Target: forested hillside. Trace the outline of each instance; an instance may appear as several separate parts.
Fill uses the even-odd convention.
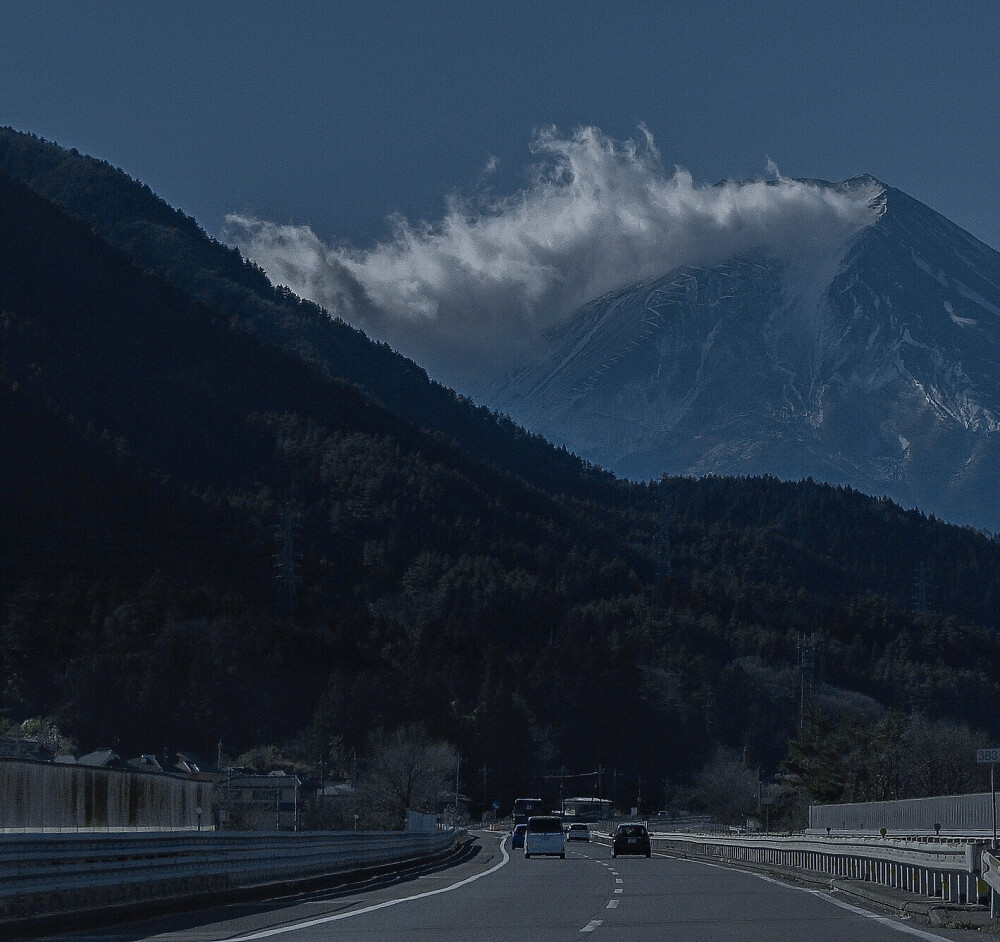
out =
[[[50,714],[85,748],[113,744],[126,753],[184,747],[211,753],[220,740],[233,750],[297,739],[328,763],[362,749],[369,732],[422,718],[433,735],[457,743],[468,769],[488,765],[490,798],[550,787],[554,771],[614,770],[620,801],[634,800],[639,780],[689,782],[720,746],[732,748],[754,769],[777,772],[794,737],[799,771],[810,766],[800,715],[848,718],[862,731],[898,714],[966,724],[995,733],[1000,662],[995,614],[1000,597],[1000,548],[994,540],[841,488],[764,479],[667,479],[645,486],[616,481],[426,381],[418,369],[345,327],[342,335],[385,361],[368,360],[384,388],[432,389],[447,407],[409,416],[336,371],[334,354],[298,356],[280,325],[298,308],[310,324],[316,312],[267,286],[260,274],[206,239],[179,213],[146,224],[190,233],[178,252],[219,252],[219,275],[200,261],[171,276],[140,252],[132,256],[66,207],[90,193],[109,214],[138,186],[102,165],[74,156],[60,206],[0,172],[0,638],[0,707],[8,720]],[[259,278],[258,327],[243,330],[256,295],[232,284]],[[812,664],[808,699],[797,664],[807,638]],[[488,798],[470,774],[465,786],[477,801]],[[109,179],[122,189],[116,202],[103,187]],[[152,241],[169,257],[164,231]]]
[[[359,386],[367,396],[418,425],[447,435],[471,455],[549,489],[578,489],[590,480],[608,478],[562,449],[553,449],[546,441],[429,379],[423,368],[309,302],[271,284],[259,268],[241,257],[239,252],[208,238],[195,221],[156,196],[149,188],[104,162],[9,128],[0,128],[0,169],[89,223],[102,237],[144,267],[156,271],[176,287],[222,313],[234,325],[259,334],[312,363],[328,375]]]

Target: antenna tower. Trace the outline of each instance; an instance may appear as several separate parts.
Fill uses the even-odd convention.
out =
[[[815,660],[814,637],[800,634],[798,642],[798,654],[800,681],[800,710],[799,727],[803,727],[806,710],[811,702],[814,678]]]
[[[917,611],[923,613],[928,611],[933,598],[933,567],[921,561],[914,575],[914,606]]]
[[[277,614],[294,614],[296,602],[297,588],[302,579],[298,571],[298,556],[295,546],[295,540],[298,522],[297,516],[294,512],[291,504],[287,504],[281,521],[276,529],[276,542],[275,565],[278,582],[278,591],[275,608]]]

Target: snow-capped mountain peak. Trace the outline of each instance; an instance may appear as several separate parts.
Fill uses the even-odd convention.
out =
[[[961,523],[1000,530],[1000,503],[993,497],[1000,485],[1000,254],[904,193],[864,175],[829,187],[872,190],[873,222],[823,245],[803,244],[779,257],[760,254],[732,258],[707,268],[684,267],[592,300],[547,336],[545,356],[498,387],[493,402],[527,426],[628,477],[649,478],[666,473],[773,474],[788,478],[811,477],[883,495]]]

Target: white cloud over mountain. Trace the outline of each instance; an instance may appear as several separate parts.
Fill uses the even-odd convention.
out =
[[[228,215],[225,236],[265,270],[271,278],[412,357],[437,378],[469,393],[480,390],[511,366],[530,357],[539,334],[594,297],[684,265],[706,266],[749,252],[796,260],[837,253],[854,234],[877,218],[878,185],[838,188],[788,179],[698,186],[686,170],[665,171],[651,135],[643,129],[639,140],[616,141],[592,126],[565,137],[552,128],[538,133],[530,146],[537,160],[529,186],[503,199],[449,197],[439,221],[415,223],[396,216],[390,238],[369,248],[324,244],[308,225],[281,225],[244,215]]]

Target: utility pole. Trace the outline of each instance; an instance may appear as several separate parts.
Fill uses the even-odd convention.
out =
[[[997,851],[997,811],[995,777],[995,764],[1000,761],[1000,749],[979,749],[977,753],[977,763],[990,765],[990,786],[992,813],[992,822],[993,838],[991,849],[994,855]]]
[[[480,771],[481,771],[483,784],[482,788],[483,802],[484,808],[488,800],[487,790],[487,776],[488,770],[485,761]]]
[[[459,754],[457,758],[455,785],[455,815],[457,820],[459,812],[459,779],[461,763],[462,763],[461,755]]]

